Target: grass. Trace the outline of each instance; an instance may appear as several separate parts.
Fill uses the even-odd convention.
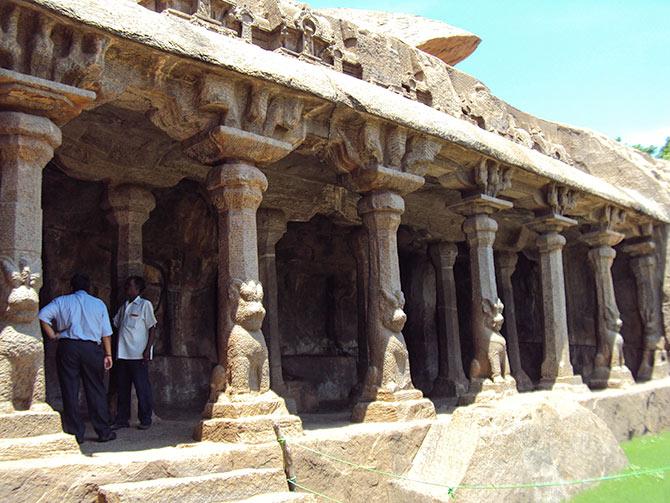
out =
[[[571,500],[571,503],[670,503],[670,472],[666,472],[603,482],[594,488],[584,491]],[[622,443],[621,445],[631,464],[623,473],[638,470],[670,466],[670,431],[658,435],[641,437]]]

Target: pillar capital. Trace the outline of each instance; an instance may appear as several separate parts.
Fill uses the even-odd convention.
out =
[[[428,251],[432,261],[437,266],[444,268],[453,268],[458,254],[458,246],[454,242],[440,241],[442,242],[431,243],[428,248]]]
[[[485,247],[492,247],[494,243],[498,226],[497,222],[486,213],[474,214],[468,217],[463,224],[463,232],[465,233],[468,244],[472,247],[484,246]]]
[[[579,223],[575,220],[556,213],[550,213],[552,214],[541,216],[539,217],[529,223],[528,227],[539,234],[555,233],[559,233],[570,227],[574,226]]]
[[[138,185],[128,184],[108,186],[105,206],[114,222],[118,225],[142,225],[148,220],[150,212],[154,209],[156,204],[155,197],[149,189]]]
[[[654,256],[656,250],[656,246],[652,239],[648,238],[641,241],[624,242],[623,251],[632,257],[637,257]]]
[[[270,254],[275,255],[275,246],[287,231],[287,218],[285,212],[279,209],[269,208],[260,208],[257,213],[258,243],[259,255],[262,256]]]
[[[361,193],[367,193],[375,191],[391,191],[400,195],[404,195],[415,191],[424,185],[424,178],[420,176],[380,165],[375,165],[358,169],[346,177],[346,183],[355,191]]]
[[[461,201],[449,207],[450,210],[467,217],[483,214],[484,215],[490,215],[501,210],[511,209],[514,206],[512,202],[482,193],[466,197]]]
[[[366,194],[359,200],[357,208],[360,216],[363,216],[369,213],[390,213],[400,215],[404,212],[405,206],[403,196],[389,190],[376,190]]]
[[[617,245],[624,239],[625,235],[615,231],[607,229],[603,229],[587,233],[582,235],[582,239],[586,244],[592,248],[601,247],[612,247]]]
[[[207,187],[213,197],[213,201],[219,212],[233,210],[257,210],[262,200],[262,195],[268,187],[267,177],[253,164],[241,161],[232,161],[213,167],[208,174]]]
[[[79,115],[85,108],[93,103],[96,97],[94,92],[89,91],[0,68],[0,110],[19,112],[49,119],[58,126],[62,126]]]
[[[558,251],[562,250],[566,243],[566,238],[560,234],[554,231],[539,235],[536,242],[540,254],[548,253],[554,251]]]
[[[518,261],[518,254],[516,251],[506,250],[498,250],[495,254],[495,260],[496,268],[504,278],[508,278],[510,279],[516,269]]]

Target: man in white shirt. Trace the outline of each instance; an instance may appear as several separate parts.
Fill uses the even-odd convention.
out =
[[[118,345],[116,365],[118,398],[117,413],[112,429],[129,427],[130,413],[130,401],[131,385],[135,386],[138,402],[138,409],[139,429],[148,429],[151,425],[153,409],[151,384],[149,380],[148,363],[152,358],[153,344],[155,336],[155,327],[157,322],[151,302],[140,296],[145,288],[144,279],[138,276],[131,276],[126,280],[125,285],[126,294],[128,299],[116,314],[113,321],[118,330]]]
[[[59,341],[56,355],[57,369],[63,402],[62,422],[64,431],[75,436],[79,444],[84,443],[85,425],[79,414],[79,392],[80,378],[83,383],[90,419],[101,443],[116,439],[116,434],[110,429],[108,408],[104,383],[104,372],[112,367],[111,337],[112,331],[107,309],[102,300],[89,295],[90,281],[86,275],[76,273],[71,280],[72,294],[55,298],[39,311],[39,319],[43,330],[50,339]]]

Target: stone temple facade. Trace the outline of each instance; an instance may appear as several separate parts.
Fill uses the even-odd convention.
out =
[[[497,401],[524,391],[622,388],[668,376],[666,325],[670,324],[670,282],[667,278],[668,166],[593,132],[545,121],[521,112],[492,95],[483,83],[451,66],[471,53],[479,41],[474,35],[435,24],[420,41],[406,33],[421,20],[370,18],[358,25],[355,11],[321,11],[282,0],[3,0],[0,9],[0,460],[78,448],[62,431],[56,410],[61,406],[52,343],[43,343],[36,317],[39,306],[66,292],[70,273],[79,269],[91,275],[95,293],[115,310],[124,278],[131,273],[145,275],[160,324],[152,376],[158,416],[203,412],[194,436],[199,440],[256,443],[273,440],[275,422],[289,435],[300,434],[302,413],[348,411],[352,422],[398,422],[435,417],[434,400],[452,396],[460,405]]]

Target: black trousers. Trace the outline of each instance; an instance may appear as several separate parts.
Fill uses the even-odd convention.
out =
[[[62,416],[63,428],[66,433],[73,434],[80,441],[84,441],[85,425],[79,413],[79,397],[80,379],[83,384],[87,403],[90,421],[99,437],[107,437],[110,433],[109,415],[104,384],[104,369],[103,365],[104,353],[102,346],[90,341],[60,339],[57,348],[57,370],[62,396],[64,410]]]
[[[152,421],[152,415],[153,405],[151,385],[149,380],[148,363],[143,360],[134,360],[118,359],[115,364],[117,371],[116,377],[117,379],[118,401],[117,409],[116,424],[128,424],[130,419],[131,385],[134,385],[138,401],[138,418],[140,423],[144,425],[150,425]]]

